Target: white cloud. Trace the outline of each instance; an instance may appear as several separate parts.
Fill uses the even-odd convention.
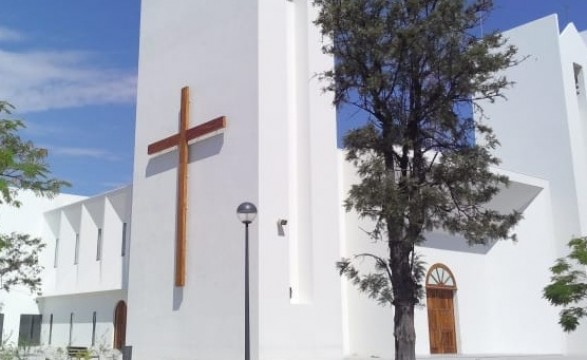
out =
[[[25,123],[24,124],[26,128],[21,132],[28,137],[40,138],[38,137],[49,136],[58,137],[62,138],[67,136],[71,136],[71,132],[72,128],[68,127],[60,126],[56,126],[48,122],[43,122],[39,121],[35,122],[31,121],[25,119]]]
[[[0,50],[0,99],[8,101],[15,105],[19,112],[41,111],[51,109],[78,107],[88,105],[131,103],[135,101],[136,91],[136,75],[130,72],[113,69],[103,69],[91,64],[92,59],[89,53],[74,51],[39,51],[17,52]]]
[[[65,147],[41,146],[48,149],[50,156],[80,157],[86,157],[103,160],[114,161],[119,161],[120,157],[113,153],[103,149],[87,148]]]
[[[23,39],[24,39],[24,35],[19,32],[15,30],[0,26],[0,42],[10,42],[19,41]]]

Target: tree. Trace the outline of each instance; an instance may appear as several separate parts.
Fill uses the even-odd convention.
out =
[[[58,193],[63,186],[68,186],[66,182],[50,177],[49,167],[46,160],[48,154],[46,149],[36,148],[32,142],[22,140],[18,134],[19,130],[24,129],[24,124],[21,120],[9,118],[14,107],[5,101],[0,101],[0,113],[3,117],[0,121],[0,204],[18,207],[22,204],[18,199],[18,192],[22,190],[29,190],[40,196],[51,197]],[[41,270],[37,257],[44,246],[40,239],[25,234],[13,233],[9,235],[0,235],[0,286],[8,292],[14,285],[24,285],[32,291],[38,291],[40,283],[39,275]]]
[[[509,231],[522,217],[515,211],[504,215],[485,206],[509,182],[507,177],[494,174],[488,167],[498,165],[499,161],[491,152],[499,144],[490,127],[483,123],[484,117],[479,101],[491,102],[503,96],[503,90],[511,84],[500,72],[515,64],[515,51],[498,32],[482,34],[478,27],[494,6],[491,0],[313,0],[320,10],[316,21],[327,41],[322,51],[335,57],[334,69],[322,74],[327,90],[333,91],[335,106],[352,105],[369,115],[366,123],[346,134],[343,141],[347,159],[356,166],[360,181],[351,188],[345,203],[347,211],[355,210],[359,216],[374,221],[371,237],[386,243],[386,256],[359,254],[375,260],[375,271],[368,274],[360,273],[351,259],[343,259],[337,264],[340,272],[381,303],[393,305],[396,359],[415,359],[414,307],[421,299],[423,270],[414,247],[424,242],[426,233],[436,228],[463,236],[471,244],[485,244],[500,239],[516,238]]]
[[[587,263],[587,237],[573,238],[568,244],[571,251],[566,257],[557,259],[555,265],[550,268],[552,274],[551,283],[544,288],[543,295],[552,305],[564,307],[560,313],[559,323],[566,332],[570,332],[576,329],[579,324],[581,319],[587,316],[587,305],[584,304],[587,299],[587,276],[585,270]]]
[[[67,182],[50,177],[49,167],[46,161],[48,153],[46,149],[36,148],[31,141],[23,141],[17,133],[26,126],[21,120],[8,118],[1,118],[0,124],[0,203],[20,207],[20,203],[16,197],[19,190],[32,190],[36,195],[51,197],[57,194],[63,186],[69,186]],[[14,106],[4,101],[0,101],[0,115],[4,114],[10,116]]]
[[[42,242],[40,238],[34,238],[26,234],[13,233],[9,235],[0,234],[0,287],[6,291],[10,291],[13,286],[22,285],[28,288],[32,292],[38,292],[40,288],[41,282],[40,273],[42,268],[38,263],[38,258],[41,251],[46,245]]]

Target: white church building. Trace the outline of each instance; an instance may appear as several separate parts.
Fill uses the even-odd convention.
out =
[[[235,208],[245,200],[256,204],[259,214],[250,227],[250,341],[252,360],[394,358],[393,311],[367,298],[337,273],[335,261],[359,253],[385,251],[364,233],[371,225],[341,207],[356,174],[337,145],[336,113],[316,74],[332,66],[333,60],[321,52],[322,37],[312,21],[317,11],[307,0],[258,0],[175,1],[173,6],[158,0],[142,0],[133,185],[89,198],[61,195],[50,201],[22,193],[22,209],[0,208],[0,223],[4,232],[21,231],[41,237],[47,244],[41,260],[44,266],[42,295],[37,297],[18,290],[1,296],[2,339],[55,346],[118,347],[139,360],[241,359],[245,350],[244,225],[236,219]],[[512,183],[489,205],[497,209],[522,211],[524,218],[515,229],[519,241],[469,247],[462,238],[432,232],[418,250],[427,264],[426,295],[416,312],[417,354],[422,358],[510,359],[527,356],[533,359],[587,359],[587,323],[568,335],[558,325],[558,310],[541,297],[555,259],[566,254],[565,244],[574,236],[587,235],[587,88],[587,35],[579,33],[571,23],[561,32],[555,15],[513,29],[506,34],[526,59],[507,73],[516,84],[504,100],[484,107],[502,146],[496,152],[503,161],[497,172],[508,174]],[[182,117],[192,123],[178,126]],[[187,199],[185,213],[181,199]]]

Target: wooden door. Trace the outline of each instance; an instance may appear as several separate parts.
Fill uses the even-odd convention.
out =
[[[435,264],[429,270],[426,279],[426,286],[430,344],[430,350],[432,354],[444,354],[457,353],[457,348],[454,305],[454,296],[457,288],[454,276],[450,269],[446,265],[440,264]]]
[[[438,354],[457,353],[456,335],[454,316],[454,289],[427,288],[427,300],[430,340],[430,350],[432,354]]]
[[[126,344],[125,340],[126,336],[126,325],[127,311],[127,307],[124,301],[119,301],[116,306],[114,316],[114,342],[113,347],[116,349],[122,349]]]

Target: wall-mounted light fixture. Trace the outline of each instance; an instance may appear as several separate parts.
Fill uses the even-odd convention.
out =
[[[286,219],[278,219],[277,222],[277,227],[278,235],[281,236],[285,236],[284,225],[285,227],[288,223],[288,220]]]

